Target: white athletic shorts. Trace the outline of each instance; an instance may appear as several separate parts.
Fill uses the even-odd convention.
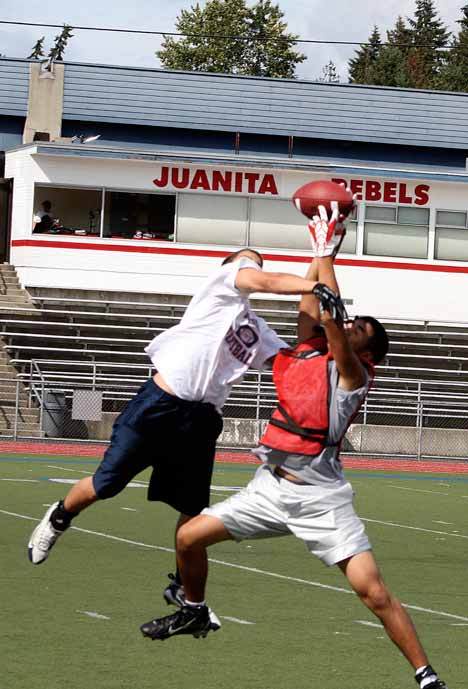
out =
[[[371,546],[364,529],[364,525],[354,511],[353,502],[353,490],[350,483],[346,483],[336,488],[327,488],[320,486],[297,484],[277,476],[264,464],[259,468],[247,487],[226,500],[203,510],[202,514],[219,518],[234,539],[239,542],[245,539],[266,538],[293,534],[305,542],[307,548],[325,564],[330,566],[359,553],[370,550]]]

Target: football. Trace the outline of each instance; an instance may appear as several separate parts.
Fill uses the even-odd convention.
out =
[[[355,205],[352,192],[348,190],[343,186],[337,183],[326,180],[321,180],[308,183],[302,186],[293,194],[292,201],[298,210],[310,219],[319,214],[318,206],[323,205],[326,209],[330,214],[332,201],[337,201],[339,206],[340,214],[346,217],[350,214]]]

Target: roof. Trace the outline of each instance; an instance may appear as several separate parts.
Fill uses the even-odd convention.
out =
[[[208,165],[268,170],[272,167],[286,171],[296,171],[320,172],[329,175],[354,175],[392,179],[429,180],[462,184],[468,184],[468,170],[435,166],[410,165],[374,164],[364,161],[352,161],[325,157],[306,158],[296,157],[292,159],[285,157],[276,158],[272,156],[266,157],[260,153],[240,154],[221,152],[217,153],[209,150],[177,149],[161,146],[143,146],[107,145],[97,142],[86,144],[59,142],[48,143],[37,143],[23,144],[7,152],[7,156],[13,154],[17,151],[28,150],[32,156],[58,156],[64,158],[145,161],[150,163],[192,165]]]
[[[72,120],[221,131],[302,137],[308,138],[431,147],[468,149],[468,94],[343,84],[332,84],[290,79],[277,79],[155,69],[74,63],[65,63],[63,119]],[[1,60],[0,65],[0,92],[6,94],[7,101],[0,104],[0,113],[13,114],[25,108],[25,86],[29,60]]]
[[[28,102],[29,78],[29,65],[27,60],[16,60],[0,59],[0,115],[25,116],[27,112]]]

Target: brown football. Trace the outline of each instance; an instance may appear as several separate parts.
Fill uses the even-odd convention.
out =
[[[331,201],[337,201],[339,206],[340,214],[347,216],[351,213],[355,205],[352,192],[348,190],[343,186],[337,183],[327,180],[320,180],[305,184],[298,189],[293,195],[292,199],[294,204],[298,210],[310,219],[319,214],[318,206],[323,205],[329,214],[331,210]]]

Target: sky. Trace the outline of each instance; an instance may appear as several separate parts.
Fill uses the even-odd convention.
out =
[[[181,9],[189,9],[196,0],[136,0],[132,3],[121,0],[72,0],[0,0],[0,19],[5,20],[120,28],[166,31],[174,31],[176,18]],[[318,40],[353,41],[362,42],[368,38],[374,25],[378,26],[385,38],[385,30],[392,28],[398,15],[414,16],[415,0],[382,0],[370,3],[366,0],[276,0],[283,11],[290,30],[303,38]],[[76,30],[68,45],[65,55],[66,61],[156,68],[161,66],[155,54],[161,43],[159,36],[132,35]],[[324,65],[331,60],[336,64],[341,81],[347,81],[347,62],[356,49],[350,46],[316,45],[302,45],[299,49],[307,55],[307,60],[297,67],[298,78],[314,80],[321,76]],[[27,57],[37,39],[44,35],[46,51],[50,48],[59,29],[0,25],[0,53],[8,57]],[[456,21],[461,15],[460,9],[467,0],[438,0],[436,4],[440,16],[450,31],[457,31]]]

